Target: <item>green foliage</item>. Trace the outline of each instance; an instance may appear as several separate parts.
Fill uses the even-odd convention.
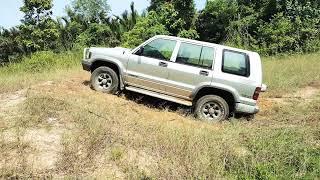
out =
[[[161,34],[164,35],[168,35],[169,33],[163,24],[161,24],[159,17],[156,12],[152,11],[150,12],[149,12],[147,16],[143,18],[139,18],[137,23],[134,28],[130,31],[124,33],[123,38],[123,46],[132,48],[137,46],[153,36]]]
[[[135,9],[133,1],[130,6],[130,12],[129,14],[127,10],[122,13],[121,16],[116,16],[117,20],[118,20],[121,27],[122,32],[125,32],[130,30],[135,26],[137,19],[139,16],[136,10]]]
[[[227,35],[227,29],[230,24],[230,23],[234,18],[234,14],[236,13],[237,9],[237,5],[235,1],[230,1],[218,0],[216,1],[211,1],[207,3],[207,5],[204,10],[200,12],[199,16],[196,22],[196,28],[199,33],[200,39],[209,42],[219,43],[225,40]]]
[[[161,1],[151,1],[151,4],[150,9],[153,9],[153,6],[155,6],[155,12],[158,17],[158,22],[159,20],[160,24],[164,25],[166,30],[169,32],[169,35],[183,37],[193,39],[199,39],[199,36],[196,30],[191,28],[193,24],[194,10],[194,5],[193,1],[182,1],[176,0],[171,2]],[[187,13],[186,11],[187,8]]]
[[[148,7],[148,11],[157,11],[159,7],[161,7],[164,3],[168,2],[165,0],[151,0],[150,2],[150,6]]]
[[[51,19],[47,19],[45,20],[38,23],[40,24],[34,24],[36,25],[30,24],[23,24],[19,26],[20,31],[22,32],[22,36],[18,37],[18,40],[21,41],[25,48],[26,48],[27,52],[33,52],[43,50],[48,50],[56,48],[56,41],[55,41],[59,36],[59,32],[56,26],[56,23]]]
[[[39,23],[44,19],[48,18],[48,16],[52,14],[51,7],[52,9],[53,3],[52,5],[52,0],[24,0],[24,5],[19,9],[25,14],[23,22],[27,24],[35,24]]]
[[[0,66],[9,61],[16,60],[19,58],[20,54],[22,54],[24,51],[23,47],[21,43],[22,42],[17,41],[17,37],[21,35],[17,28],[12,28],[9,30],[0,28]]]
[[[220,0],[208,1],[204,9],[196,13],[195,9],[194,0],[151,0],[148,10],[139,15],[132,2],[129,11],[125,11],[119,16],[109,16],[110,7],[106,0],[72,0],[71,7],[66,8],[67,15],[56,19],[52,19],[52,0],[25,0],[20,10],[25,14],[21,24],[16,28],[0,30],[0,63],[18,61],[24,55],[39,51],[67,51],[75,49],[81,49],[85,46],[117,46],[122,44],[127,47],[133,47],[138,45],[154,35],[163,34],[182,37],[243,48],[256,51],[263,55],[271,55],[289,53],[315,52],[320,50],[320,0],[286,0],[282,1],[272,0],[254,0],[250,1],[240,0]]]
[[[115,16],[116,18],[115,20],[113,19],[107,21],[107,22],[112,30],[112,33],[113,31],[115,37],[119,39],[117,40],[121,40],[123,33],[127,32],[133,29],[136,23],[137,23],[137,19],[139,18],[139,14],[138,13],[135,9],[134,2],[132,2],[130,6],[130,14],[127,10],[122,13],[121,16]]]
[[[181,37],[191,39],[199,39],[199,36],[196,30],[192,29],[188,30],[184,30],[180,31],[180,34],[179,32],[178,37]]]
[[[178,13],[178,17],[182,19],[184,23],[184,29],[189,29],[193,26],[194,22],[195,14],[196,12],[195,7],[194,0],[173,0],[172,2],[174,6]]]
[[[200,14],[197,20],[196,25],[198,31],[201,39],[206,41],[218,43],[224,43],[233,46],[254,50],[266,55],[290,52],[308,52],[317,51],[319,47],[320,32],[319,28],[320,24],[320,6],[319,2],[305,0],[301,1],[293,0],[280,1],[268,0],[259,1],[255,0],[251,2],[231,0],[217,0],[213,1],[208,1],[206,8]]]
[[[193,24],[196,11],[195,9],[195,5],[193,0],[169,0],[171,1],[165,0],[151,0],[148,10],[151,11],[161,12],[160,15],[162,15],[162,13],[170,13],[164,10],[168,10],[172,13],[172,17],[168,17],[168,21],[170,19],[181,19],[183,26],[184,29],[189,29],[191,28]],[[167,5],[169,4],[173,6],[172,7],[168,7],[168,6],[164,8],[162,7]],[[173,8],[175,12],[171,12]],[[177,35],[178,33],[174,34]]]
[[[34,51],[53,49],[57,46],[55,41],[59,36],[58,30],[54,21],[50,17],[52,13],[51,9],[53,5],[52,4],[52,0],[24,0],[24,6],[21,7],[21,11],[25,13],[24,19],[21,21],[24,23],[19,26],[19,30],[21,31],[21,35],[17,38],[23,45],[27,52],[36,52]]]
[[[282,52],[288,50],[293,52],[294,51],[299,47],[295,46],[297,45],[297,41],[295,41],[299,38],[297,34],[295,34],[295,30],[294,25],[289,18],[284,16],[283,13],[278,13],[280,14],[276,14],[271,20],[270,23],[265,23],[261,25],[258,27],[258,31],[260,35],[261,42],[262,42],[261,46],[261,51],[266,52],[273,53]]]
[[[85,31],[78,36],[77,41],[78,45],[82,46],[99,45],[112,46],[118,43],[116,39],[112,36],[112,33],[109,27],[110,26],[108,26],[104,24],[93,23],[89,25],[89,26]]]
[[[179,17],[178,12],[174,7],[173,4],[168,3],[164,3],[164,4],[160,6],[157,12],[157,14],[159,17],[160,23],[164,25],[168,31],[169,31],[170,35],[177,36],[180,31],[182,31],[185,24],[185,20],[184,22],[183,19]]]

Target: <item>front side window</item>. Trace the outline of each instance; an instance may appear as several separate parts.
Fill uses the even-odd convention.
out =
[[[176,61],[177,63],[195,66],[203,68],[211,68],[213,63],[214,55],[214,49],[212,48],[186,43],[181,43],[180,47]]]
[[[141,55],[142,56],[158,59],[163,60],[169,61],[171,57],[173,52],[176,45],[176,41],[172,40],[162,39],[156,39],[144,46],[144,49]]]
[[[250,66],[248,56],[244,53],[237,52],[228,50],[224,50],[223,55],[223,64],[222,71],[228,73],[237,75],[244,76],[248,77],[250,74]]]

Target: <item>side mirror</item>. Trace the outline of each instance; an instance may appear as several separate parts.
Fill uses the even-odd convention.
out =
[[[144,50],[144,47],[142,45],[137,52],[134,54],[141,56],[139,55],[143,54]]]

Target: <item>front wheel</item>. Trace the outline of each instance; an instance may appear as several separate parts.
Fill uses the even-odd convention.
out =
[[[229,107],[226,101],[222,98],[218,96],[214,95],[206,95],[198,100],[196,103],[195,110],[195,114],[199,119],[211,122],[218,122],[227,119],[229,115]]]
[[[92,74],[91,77],[91,86],[94,90],[105,93],[114,94],[118,91],[119,84],[119,80],[118,76],[114,70],[108,67],[100,67],[96,69],[95,69]]]

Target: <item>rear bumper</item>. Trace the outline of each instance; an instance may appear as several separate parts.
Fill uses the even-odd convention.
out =
[[[91,67],[92,63],[86,60],[82,60],[82,64],[83,70],[91,72],[89,71],[91,71]]]
[[[254,106],[240,103],[237,103],[236,106],[236,112],[239,113],[253,114],[257,114],[260,110],[258,106]]]

